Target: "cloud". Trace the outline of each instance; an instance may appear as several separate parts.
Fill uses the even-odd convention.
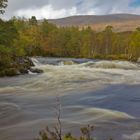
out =
[[[53,8],[51,5],[46,5],[48,6],[45,6],[39,9],[37,8],[23,10],[25,9],[21,9],[21,10],[15,12],[15,15],[19,17],[20,16],[29,18],[34,15],[38,18],[36,19],[41,19],[46,18],[46,17],[50,19],[55,18],[59,18],[69,16],[75,15],[77,14],[77,10],[76,7],[72,7],[71,9],[62,9],[58,10],[54,9]]]
[[[101,15],[105,14],[122,13],[126,13],[139,14],[140,12],[140,4],[139,0],[9,0],[9,5],[4,16],[5,18],[9,18],[13,16],[23,16],[28,18],[34,15],[35,16],[40,19],[41,18],[57,18],[69,16],[74,15],[79,15],[94,14]]]

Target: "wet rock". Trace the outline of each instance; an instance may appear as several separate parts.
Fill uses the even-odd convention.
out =
[[[31,67],[30,64],[25,63],[24,60],[25,62],[24,58],[20,58],[22,57],[18,58],[12,63],[11,64],[9,67],[5,68],[6,69],[5,74],[5,76],[14,76],[24,74],[28,74],[28,71],[30,68]]]
[[[33,73],[43,73],[43,70],[42,70],[35,68],[30,68],[30,71]]]
[[[24,68],[20,68],[20,70],[19,70],[21,74],[28,74],[28,69]]]
[[[0,77],[9,76],[14,76],[23,74],[27,74],[29,73],[29,69],[32,73],[43,73],[43,70],[38,69],[34,68],[30,68],[34,66],[33,62],[32,61],[29,57],[18,57],[14,59],[9,63],[11,64],[4,66],[1,67],[0,72]]]
[[[27,57],[24,59],[24,63],[30,66],[30,67],[35,65],[33,63],[32,60],[28,57]]]
[[[79,64],[73,61],[60,61],[59,64],[62,65],[74,65]]]

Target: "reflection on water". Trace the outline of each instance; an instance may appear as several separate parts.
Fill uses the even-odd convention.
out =
[[[96,61],[85,59],[39,58],[33,58],[36,67],[44,70],[44,73],[39,75],[27,75],[9,78],[0,78],[0,140],[30,140],[36,137],[39,131],[47,125],[53,126],[56,120],[54,107],[56,103],[56,97],[59,96],[61,100],[62,108],[62,119],[64,131],[68,132],[70,131],[79,136],[79,128],[88,124],[94,124],[96,128],[95,136],[96,136],[100,139],[112,137],[121,139],[136,138],[140,135],[140,112],[139,108],[140,104],[140,66],[134,63],[117,61]]]

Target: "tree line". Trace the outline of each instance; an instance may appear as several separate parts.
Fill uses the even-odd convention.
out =
[[[140,56],[140,28],[138,28],[134,31],[124,32],[119,33],[113,32],[113,26],[108,26],[101,32],[96,32],[89,27],[81,29],[77,27],[62,27],[60,28],[53,24],[49,22],[45,19],[41,21],[37,21],[35,16],[28,20],[23,18],[17,18],[15,17],[8,21],[4,21],[0,20],[0,55],[1,57],[6,55],[7,57],[11,55],[12,57],[21,56],[39,56],[62,57],[79,57],[92,58],[115,59],[124,59],[136,61]]]

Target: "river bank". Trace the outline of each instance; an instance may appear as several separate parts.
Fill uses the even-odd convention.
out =
[[[4,77],[6,76],[10,77],[24,74],[28,74],[29,72],[36,73],[43,73],[43,71],[38,69],[34,69],[34,67],[33,69],[34,65],[31,59],[32,58],[26,57],[19,57],[15,58],[14,60],[12,60],[6,65],[0,67],[0,77]]]

